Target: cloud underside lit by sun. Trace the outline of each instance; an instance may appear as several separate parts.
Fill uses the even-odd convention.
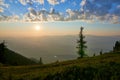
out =
[[[77,21],[94,22],[105,22],[117,24],[120,24],[120,0],[0,0],[0,22],[40,22],[47,21],[45,22],[54,21],[74,21],[79,20]]]

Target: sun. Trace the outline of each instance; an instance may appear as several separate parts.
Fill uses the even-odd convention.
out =
[[[35,30],[38,31],[41,29],[39,25],[37,25],[36,27],[35,25]]]

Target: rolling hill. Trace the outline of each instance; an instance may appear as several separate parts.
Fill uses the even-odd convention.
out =
[[[49,64],[40,65],[22,66],[10,66],[6,67],[2,66],[0,68],[0,80],[119,80],[120,78],[120,53],[106,53],[104,54],[99,56],[89,57],[73,60],[65,61],[61,62],[57,62]]]

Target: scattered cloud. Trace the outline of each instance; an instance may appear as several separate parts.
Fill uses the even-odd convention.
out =
[[[80,4],[82,6],[84,6],[86,4],[86,0],[82,0]]]
[[[45,0],[19,0],[19,2],[23,5],[36,3],[44,4]],[[62,3],[63,3],[67,0],[47,0],[49,4],[54,6],[55,5]]]
[[[67,0],[61,0],[61,3],[63,3]]]
[[[74,0],[68,1],[70,0],[19,0],[19,2],[15,4],[21,3],[20,4],[24,5],[25,8],[27,8],[27,10],[24,10],[24,12],[22,16],[19,15],[21,14],[8,15],[3,13],[7,10],[6,8],[8,8],[9,8],[10,4],[6,4],[4,0],[0,0],[0,21],[26,21],[24,22],[32,21],[30,22],[37,21],[37,22],[44,21],[72,21],[76,20],[90,22],[94,22],[98,21],[103,22],[110,22],[114,24],[120,24],[120,1],[118,0],[82,0],[77,2]],[[63,5],[61,6],[62,7],[58,6],[64,3],[68,4],[67,3],[75,7],[71,8],[73,7],[66,5],[64,7],[66,8],[63,8]],[[10,10],[8,9],[8,11],[9,12]],[[52,8],[49,7],[53,6],[52,7]],[[26,5],[29,4],[31,5]],[[12,12],[12,10],[10,11]],[[46,6],[48,7],[45,7]],[[57,9],[58,8],[60,9]]]
[[[44,4],[44,0],[37,0],[35,1],[41,3],[39,4]]]
[[[0,13],[4,12],[4,8],[8,8],[10,6],[7,4],[5,4],[4,0],[0,0]]]
[[[116,24],[120,24],[120,17],[116,16],[117,15],[112,15],[111,19],[111,23]]]
[[[5,4],[4,0],[0,0],[0,6],[5,7],[9,8],[7,7],[10,5],[6,4]]]
[[[4,12],[4,10],[1,6],[0,8],[0,13],[3,12]]]
[[[44,0],[19,0],[19,2],[23,5],[27,5],[28,4],[32,5],[33,3],[37,3],[44,4]]]
[[[10,16],[0,15],[0,21],[3,22],[1,21],[8,22],[16,22],[20,21],[19,16],[17,15]]]
[[[43,9],[39,11],[34,10],[36,9],[31,8],[27,9],[30,11],[24,15],[24,19],[22,20],[26,21],[30,21],[28,22],[33,21],[60,21],[64,20],[62,15],[58,14],[60,13],[55,12],[55,11],[52,7],[51,10],[49,12],[44,9]]]
[[[25,0],[19,0],[19,1],[21,4],[26,5],[27,3],[27,1]],[[28,0],[28,1],[29,1],[30,0]]]
[[[59,4],[59,1],[57,0],[46,0],[50,3],[48,4],[54,5]]]
[[[81,9],[82,12],[84,9],[85,3],[86,5],[86,0],[82,0],[80,3]]]

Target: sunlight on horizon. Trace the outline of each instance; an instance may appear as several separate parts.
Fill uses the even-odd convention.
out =
[[[37,25],[36,24],[35,29],[36,31],[40,31],[41,30],[41,26]]]
[[[78,35],[80,30],[80,27],[83,26],[84,28],[84,34],[87,35],[103,36],[108,36],[119,35],[120,33],[120,31],[119,24],[109,24],[93,23],[86,23],[74,21],[75,22],[56,22],[52,23],[54,22],[42,23],[0,23],[1,27],[0,25],[0,38],[1,36],[6,37],[23,37],[21,36],[25,37],[40,36],[50,36],[65,35]]]

